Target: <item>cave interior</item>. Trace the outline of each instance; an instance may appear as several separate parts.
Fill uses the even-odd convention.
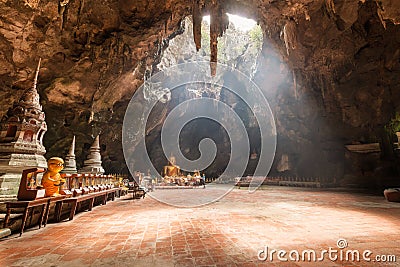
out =
[[[245,73],[262,91],[269,104],[276,124],[277,140],[275,156],[269,175],[275,177],[296,177],[300,179],[317,179],[343,187],[367,188],[381,192],[383,188],[399,186],[400,158],[397,135],[400,131],[400,2],[385,0],[380,1],[368,0],[353,1],[335,0],[288,0],[284,1],[198,0],[189,1],[175,0],[152,1],[148,0],[106,1],[72,0],[56,1],[44,0],[0,1],[0,117],[6,117],[8,109],[32,86],[39,57],[41,64],[37,85],[41,105],[46,116],[47,132],[43,138],[47,158],[66,155],[74,135],[76,139],[75,153],[78,167],[82,167],[94,138],[99,135],[104,170],[110,174],[129,172],[122,150],[122,127],[125,111],[131,98],[149,77],[175,64],[197,61],[210,61],[210,72],[214,76],[218,67],[215,63],[225,64]],[[182,153],[190,159],[199,157],[198,143],[204,138],[212,138],[217,145],[218,153],[214,162],[204,171],[208,177],[218,176],[226,166],[230,148],[226,132],[219,124],[206,119],[200,119],[187,124],[182,131],[180,138]],[[168,101],[157,106],[147,124],[146,145],[149,156],[159,172],[167,160],[160,145],[160,132],[167,113],[182,101],[196,96],[177,90]],[[201,97],[217,98],[232,107],[244,122],[248,131],[251,153],[259,154],[260,130],[252,121],[252,111],[237,97],[221,89],[217,95],[210,91],[201,93]],[[244,23],[233,24],[227,13],[255,21],[251,30],[241,30],[239,26]],[[243,175],[251,175],[259,161],[250,161]],[[209,23],[202,18],[209,15]],[[372,144],[376,148],[368,151]]]

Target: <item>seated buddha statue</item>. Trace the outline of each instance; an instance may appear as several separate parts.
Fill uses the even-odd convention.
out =
[[[42,180],[41,182],[43,187],[45,190],[45,197],[58,196],[60,195],[60,187],[64,182],[65,184],[65,179],[63,179],[59,173],[63,168],[64,160],[58,157],[53,157],[48,160],[47,165],[48,163],[48,167],[46,171],[43,175]]]
[[[164,166],[163,171],[164,176],[173,177],[180,176],[180,167],[176,165],[176,160],[174,156],[171,156],[169,160],[169,161],[168,165]]]
[[[193,177],[197,178],[201,177],[200,172],[201,171],[195,170],[193,176]]]

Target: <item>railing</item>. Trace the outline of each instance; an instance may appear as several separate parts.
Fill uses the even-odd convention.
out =
[[[331,178],[309,177],[285,177],[281,176],[275,177],[258,177],[249,176],[245,177],[236,177],[236,185],[240,187],[241,186],[249,186],[252,181],[256,184],[265,185],[290,186],[297,187],[318,187],[316,188],[325,187],[336,187],[337,183],[335,178]]]

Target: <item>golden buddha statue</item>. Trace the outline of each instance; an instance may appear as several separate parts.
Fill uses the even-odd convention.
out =
[[[60,185],[62,185],[66,180],[62,178],[60,174],[59,173],[63,168],[63,166],[64,162],[62,158],[57,157],[53,157],[48,160],[47,165],[48,163],[48,167],[42,178],[42,185],[45,190],[45,197],[58,196],[60,195]]]
[[[163,171],[164,177],[168,176],[169,177],[173,177],[180,176],[180,167],[176,165],[176,160],[174,156],[172,156],[169,158],[169,162],[167,166],[164,166]]]
[[[193,177],[197,178],[201,177],[200,172],[201,171],[195,170],[193,176]]]

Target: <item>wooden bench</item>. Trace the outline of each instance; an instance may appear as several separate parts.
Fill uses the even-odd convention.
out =
[[[38,224],[40,229],[42,225],[46,226],[48,220],[50,204],[54,202],[57,202],[65,198],[67,196],[59,196],[55,197],[40,198],[33,200],[18,201],[14,201],[6,202],[6,208],[7,210],[3,226],[4,229],[8,226],[9,220],[11,213],[21,213],[15,210],[22,210],[23,217],[22,218],[22,222],[20,230],[20,237],[24,231],[29,214],[29,209],[31,212],[30,216],[31,218],[30,225],[32,224],[33,212],[34,207],[40,207],[40,215]]]
[[[68,214],[69,220],[72,220],[74,216],[79,210],[81,203],[86,202],[85,209],[90,211],[96,203],[106,205],[108,200],[114,201],[116,197],[126,194],[126,190],[115,183],[117,179],[113,176],[109,175],[81,174],[62,174],[67,182],[59,189],[62,195],[54,197],[44,197],[44,190],[36,186],[40,183],[37,180],[37,174],[44,172],[43,168],[31,168],[23,171],[17,198],[19,200],[6,202],[6,215],[2,226],[6,228],[10,223],[11,214],[22,214],[22,222],[19,231],[21,237],[27,225],[27,221],[30,216],[30,221],[28,225],[32,225],[32,220],[34,216],[34,212],[35,208],[40,209],[39,216],[37,223],[39,227],[46,226],[49,216],[50,210],[50,206],[55,206],[54,211],[54,221],[57,222],[61,221],[63,206],[68,205],[70,209],[63,214]]]
[[[34,208],[39,207],[40,209],[40,215],[38,223],[40,229],[42,225],[46,226],[48,220],[50,205],[52,203],[57,202],[65,198],[67,196],[48,197],[44,197],[45,191],[44,189],[37,189],[37,174],[44,172],[44,168],[32,168],[23,170],[17,197],[18,200],[6,202],[6,214],[5,219],[3,223],[3,228],[6,228],[8,226],[11,214],[17,214],[22,213],[22,221],[20,231],[20,237],[24,231],[28,217],[30,216],[30,225],[32,225],[32,221]]]
[[[69,215],[69,220],[73,220],[74,215],[78,212],[78,204],[82,202],[89,201],[87,211],[91,211],[97,198],[101,200],[101,205],[106,205],[107,201],[110,198],[113,202],[117,196],[117,192],[120,192],[121,188],[117,188],[113,188],[107,189],[103,191],[95,192],[82,195],[75,197],[67,198],[60,201],[56,204],[55,213],[55,221],[58,222],[61,220],[62,208],[62,204],[72,204]]]
[[[129,182],[127,194],[132,193],[132,198],[137,199],[144,198],[147,192],[145,188],[141,187],[140,187],[134,182]]]

